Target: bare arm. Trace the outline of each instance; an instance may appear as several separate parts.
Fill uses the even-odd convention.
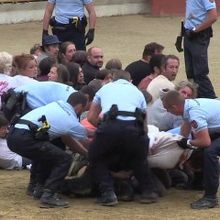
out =
[[[185,121],[184,121],[181,127],[181,131],[180,131],[182,136],[186,137],[187,139],[191,131],[191,124],[189,122]]]
[[[190,139],[190,144],[197,147],[208,147],[211,143],[211,141],[208,130],[207,128],[204,129],[194,134],[195,139],[191,140]]]
[[[95,7],[93,3],[89,3],[91,4],[86,4],[85,7],[89,15],[89,29],[95,29],[96,21],[96,16]]]
[[[196,31],[194,32],[199,32],[211,26],[217,19],[217,11],[216,9],[212,9],[210,10],[209,10],[206,18],[203,23],[199,25],[196,27]]]
[[[101,112],[101,106],[93,102],[92,103],[90,107],[90,109],[87,116],[88,121],[92,124],[97,127],[98,124],[100,120],[99,115]]]
[[[47,2],[44,15],[43,20],[43,30],[47,30],[48,32],[50,18],[51,18],[55,5],[51,3]]]
[[[68,146],[69,148],[70,146],[71,151],[78,153],[87,157],[88,155],[88,151],[80,142],[68,135],[65,135],[61,137],[63,142],[64,142],[64,144]]]

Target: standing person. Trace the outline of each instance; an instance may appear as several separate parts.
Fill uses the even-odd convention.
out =
[[[204,148],[204,160],[203,158],[204,166],[203,177],[204,183],[204,187],[205,191],[204,196],[200,199],[196,201],[191,204],[191,208],[196,209],[204,209],[217,207],[218,205],[217,193],[219,184],[219,166],[220,146],[220,100],[215,100],[203,98],[195,99],[185,99],[179,92],[175,91],[169,91],[164,97],[162,101],[165,109],[172,114],[179,115],[183,116],[184,122],[181,128],[181,134],[187,138],[192,129],[193,135],[195,139],[189,140],[185,138],[178,142],[179,146],[185,149],[190,147],[195,146],[199,148]]]
[[[152,184],[148,174],[147,161],[144,165],[147,152],[149,139],[146,136],[146,130],[144,122],[144,113],[146,110],[146,103],[143,94],[134,86],[130,82],[130,75],[127,71],[119,70],[113,74],[113,82],[105,85],[96,93],[92,103],[87,117],[89,122],[96,126],[99,121],[99,114],[102,113],[106,116],[98,128],[94,140],[91,144],[89,150],[89,160],[91,167],[91,171],[100,191],[101,195],[99,201],[102,205],[111,206],[116,205],[118,201],[114,191],[113,183],[113,179],[110,173],[111,167],[116,167],[120,169],[122,164],[125,170],[133,170],[136,177],[140,184],[141,191],[140,202],[145,203],[149,203],[156,202],[158,196],[152,190]]]
[[[188,80],[193,80],[199,85],[198,90],[198,97],[209,98],[217,98],[212,84],[208,76],[209,71],[208,62],[208,48],[212,34],[212,29],[211,25],[217,20],[216,4],[214,0],[186,0],[186,13],[184,27],[185,27],[184,40],[184,52],[186,73]]]
[[[46,7],[44,16],[43,21],[43,36],[48,34],[49,23],[52,27],[53,34],[57,35],[60,41],[64,42],[69,41],[74,42],[77,50],[86,50],[86,45],[90,44],[94,39],[95,28],[96,20],[96,15],[93,0],[78,0],[74,1],[64,0],[48,0]],[[89,29],[85,36],[85,29],[87,25],[87,19],[84,13],[84,6],[88,12],[89,18]],[[54,9],[55,7],[55,17],[51,17]]]

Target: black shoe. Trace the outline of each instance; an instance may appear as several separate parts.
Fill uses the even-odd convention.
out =
[[[118,202],[117,197],[113,191],[108,191],[104,192],[100,195],[102,196],[98,198],[97,201],[99,203],[104,206],[113,206],[117,204],[118,204]]]
[[[40,207],[43,208],[51,208],[60,207],[67,208],[68,206],[68,202],[58,197],[57,193],[53,193],[49,190],[44,190],[44,192],[40,199],[41,203]]]
[[[140,195],[139,202],[145,204],[149,204],[154,203],[158,201],[158,194],[152,191],[145,191]]]
[[[120,184],[119,188],[120,187],[118,194],[119,192],[118,196],[119,200],[127,202],[135,200],[134,199],[134,191],[130,183],[131,182],[125,181],[121,181]]]
[[[36,199],[40,199],[44,191],[42,190],[44,190],[43,185],[39,184],[38,183],[34,189],[33,193],[33,197]]]
[[[205,209],[218,207],[218,199],[216,198],[209,198],[204,196],[204,197],[192,203],[191,204],[191,208],[194,209]]]

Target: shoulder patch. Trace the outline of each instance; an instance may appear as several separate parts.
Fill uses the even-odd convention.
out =
[[[192,128],[196,129],[197,127],[198,129],[198,125],[196,121],[194,120],[190,122],[192,123],[191,124]]]

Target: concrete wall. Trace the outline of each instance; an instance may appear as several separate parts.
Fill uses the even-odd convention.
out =
[[[46,0],[41,2],[30,2],[26,3],[6,4],[0,4],[0,24],[15,23],[41,20],[43,17]],[[150,13],[151,9],[150,8],[150,0],[94,0],[96,7],[97,17],[106,16],[121,15],[132,14],[139,14]]]

